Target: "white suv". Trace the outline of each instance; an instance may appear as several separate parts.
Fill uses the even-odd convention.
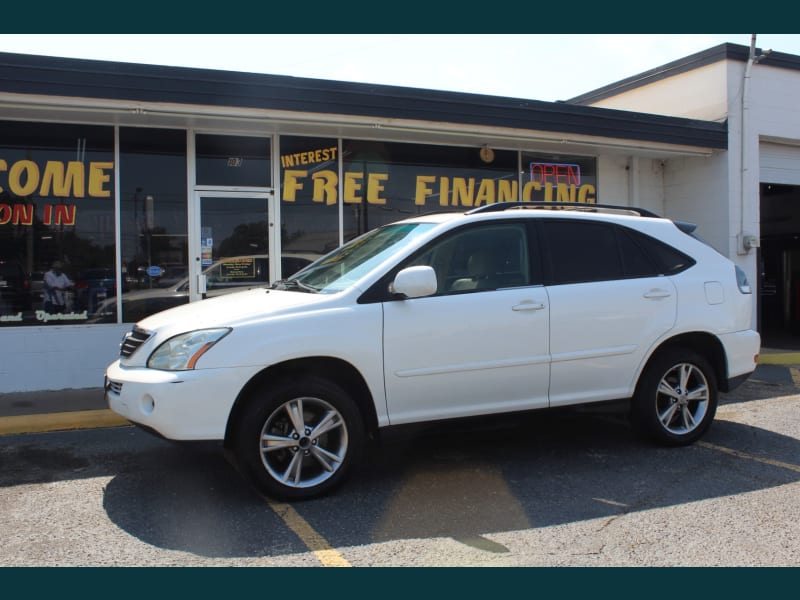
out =
[[[237,468],[264,494],[288,500],[306,498],[329,491],[341,482],[367,443],[390,426],[630,398],[632,424],[659,444],[684,445],[701,438],[713,421],[720,390],[729,391],[754,371],[761,338],[751,327],[752,294],[742,271],[726,258],[690,234],[693,227],[628,207],[500,202],[463,213],[436,214],[397,222],[367,233],[271,287],[250,290],[171,309],[141,320],[124,339],[120,358],[106,369],[106,393],[110,408],[131,421],[173,440],[221,440]]]

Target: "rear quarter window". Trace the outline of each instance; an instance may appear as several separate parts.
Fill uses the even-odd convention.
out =
[[[655,262],[660,274],[669,275],[674,275],[686,270],[693,266],[696,262],[694,259],[673,247],[663,242],[640,232],[632,230],[627,230],[627,233],[631,235],[636,242]]]

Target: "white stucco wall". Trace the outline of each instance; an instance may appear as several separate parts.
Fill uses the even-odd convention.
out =
[[[115,325],[87,325],[5,328],[0,333],[0,393],[102,387],[105,368],[118,357],[121,337],[132,328],[130,324]]]
[[[725,63],[719,62],[687,72],[598,101],[593,106],[691,118],[712,121],[721,121],[725,119],[727,108],[726,90],[728,73]]]
[[[706,241],[723,254],[729,255],[730,218],[726,187],[727,173],[727,159],[725,153],[718,153],[710,157],[689,157],[675,158],[665,161],[664,172],[665,216],[694,223],[698,226],[697,233]]]
[[[770,138],[777,140],[786,140],[796,144],[800,143],[800,71],[778,68],[762,64],[755,64],[751,70],[750,99],[751,124],[754,131],[761,139]],[[738,62],[738,70],[743,74],[744,65]],[[729,94],[733,91],[729,85]]]
[[[601,156],[597,158],[599,177],[598,175],[599,202],[644,208],[659,214],[664,214],[663,171],[660,160],[631,156],[615,155]]]

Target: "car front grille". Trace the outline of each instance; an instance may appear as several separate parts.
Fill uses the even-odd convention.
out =
[[[106,387],[106,390],[117,395],[121,393],[123,387],[123,383],[115,381],[109,380]]]
[[[120,356],[126,358],[131,356],[153,333],[136,327],[134,327],[132,331],[127,333],[123,339],[120,348]]]

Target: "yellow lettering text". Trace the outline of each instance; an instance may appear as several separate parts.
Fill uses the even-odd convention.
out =
[[[433,194],[433,189],[428,185],[433,183],[437,179],[433,176],[417,176],[416,180],[415,199],[415,205],[425,206],[427,197]]]
[[[439,200],[440,206],[447,207],[449,202],[450,186],[450,182],[449,178],[445,177],[440,177],[440,183]]]
[[[105,171],[113,169],[113,162],[91,162],[89,165],[89,180],[88,189],[90,197],[103,198],[107,198],[111,196],[111,191],[104,188],[104,184],[110,183],[111,175]],[[83,197],[83,195],[78,196],[76,190],[76,197]]]
[[[367,201],[369,204],[386,205],[386,198],[381,197],[380,193],[386,190],[383,182],[388,181],[388,174],[382,173],[370,173],[368,177],[367,190]]]
[[[297,180],[307,177],[307,171],[303,170],[287,170],[284,171],[283,194],[283,201],[294,202],[296,199],[296,192],[303,189],[303,184]]]
[[[523,187],[522,194],[522,202],[528,202],[533,201],[533,191],[541,191],[541,184],[536,181],[526,182]]]
[[[73,193],[75,198],[82,198],[85,196],[84,187],[84,173],[83,164],[78,161],[68,161],[66,170],[63,162],[59,161],[47,161],[44,169],[40,191],[40,195],[47,196],[51,194],[51,186],[53,196],[68,198]]]
[[[515,180],[500,180],[498,183],[499,185],[497,201],[502,202],[517,201],[518,197],[518,182]]]
[[[344,191],[343,189],[344,198],[343,199],[345,203],[362,203],[362,197],[356,193],[362,189],[361,179],[362,181],[365,173],[361,172],[348,172],[344,174]]]
[[[469,180],[463,178],[453,178],[453,197],[452,206],[473,206],[475,186],[475,178],[469,178]]]
[[[595,187],[591,184],[585,184],[580,187],[578,193],[578,202],[585,203],[596,203],[595,192]]]
[[[335,205],[337,201],[337,192],[338,176],[335,172],[328,170],[323,170],[315,172],[311,177],[314,183],[312,200],[315,202],[324,202],[328,205]]]
[[[556,202],[575,202],[576,198],[576,188],[575,184],[570,184],[569,186],[565,183],[557,183],[557,191]]]
[[[34,193],[38,186],[40,179],[40,172],[38,166],[33,161],[27,160],[22,160],[13,164],[9,172],[9,188],[16,196],[26,196]],[[26,182],[22,182],[24,172]]]
[[[490,179],[482,179],[480,183],[476,198],[475,199],[475,206],[479,206],[482,204],[493,204],[496,200],[494,181]]]

